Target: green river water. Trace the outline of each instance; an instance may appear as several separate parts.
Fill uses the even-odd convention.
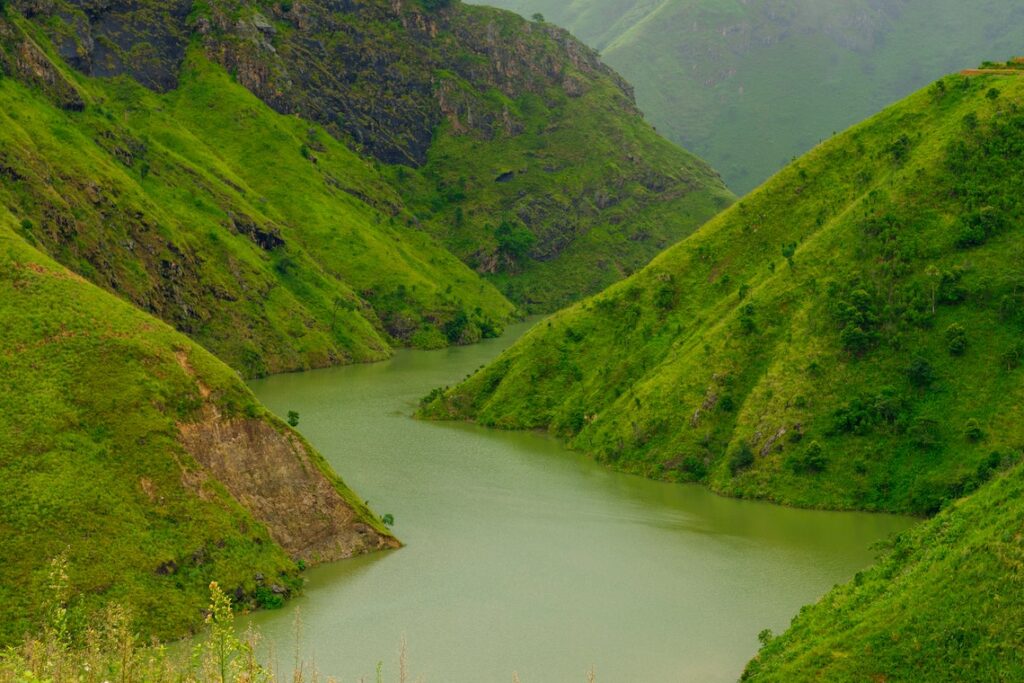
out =
[[[389,362],[274,377],[251,384],[259,397],[279,415],[294,409],[301,414],[300,430],[379,514],[394,514],[396,534],[407,547],[310,570],[305,594],[281,609],[252,617],[282,669],[292,666],[297,621],[301,655],[321,672],[342,681],[374,680],[377,661],[384,661],[384,681],[397,681],[400,642],[405,638],[411,683],[485,683],[510,680],[516,671],[523,683],[582,683],[592,666],[598,683],[714,682],[735,680],[758,647],[757,634],[766,627],[781,632],[799,609],[873,561],[872,543],[908,526],[912,521],[892,516],[802,511],[717,497],[701,487],[663,484],[609,471],[542,434],[499,432],[465,424],[430,423],[411,419],[417,400],[435,386],[452,384],[499,353],[526,327],[520,325],[500,340],[442,351],[401,351]]]

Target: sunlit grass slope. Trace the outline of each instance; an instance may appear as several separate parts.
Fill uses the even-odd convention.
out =
[[[1020,467],[899,538],[878,565],[857,575],[851,583],[838,587],[816,604],[803,608],[788,631],[771,641],[750,664],[742,680],[796,683],[804,681],[911,683],[921,681],[1016,681],[1024,678],[1024,473]]]
[[[394,344],[430,347],[473,340],[498,332],[514,307],[430,236],[405,225],[410,215],[375,167],[313,124],[275,113],[217,68],[197,57],[188,62],[179,90],[159,96],[126,79],[99,81],[63,72],[87,103],[81,112],[59,109],[40,91],[8,78],[0,80],[0,139],[4,176],[0,197],[18,215],[19,233],[83,276],[175,325],[247,375],[385,358]],[[12,19],[10,24],[45,48],[45,38],[33,35],[32,25]],[[63,68],[51,57],[54,72]]]
[[[264,421],[278,430],[287,430],[260,406],[236,373],[183,335],[58,265],[14,234],[19,222],[0,206],[0,535],[0,599],[6,610],[0,626],[0,643],[10,643],[38,630],[57,600],[50,586],[50,561],[60,555],[67,559],[70,619],[82,619],[111,602],[131,607],[136,633],[174,637],[201,623],[209,581],[216,579],[232,593],[238,605],[273,603],[282,598],[269,592],[272,582],[293,590],[297,585],[297,564],[272,540],[267,530],[188,454],[179,443],[178,423],[199,420],[204,406],[213,406],[225,420],[237,417]],[[367,525],[383,528],[348,489],[328,472],[338,490]]]
[[[1019,189],[1024,181],[1024,78],[952,76],[820,146],[634,276],[544,322],[492,364],[424,407],[425,416],[470,419],[503,428],[547,428],[612,467],[671,481],[700,481],[723,493],[801,506],[933,514],[1018,459],[1024,439],[1024,269],[1024,204]]]

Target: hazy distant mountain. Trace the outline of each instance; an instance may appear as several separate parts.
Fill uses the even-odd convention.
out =
[[[1013,0],[981,0],[969,3],[949,0],[577,0],[495,0],[491,3],[530,15],[538,11],[601,51],[605,60],[635,85],[639,105],[662,132],[711,163],[735,191],[745,194],[788,161],[823,139],[948,72],[988,59],[999,59],[1024,50],[1024,4]]]

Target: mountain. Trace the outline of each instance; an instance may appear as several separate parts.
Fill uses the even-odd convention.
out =
[[[426,416],[465,418],[504,428],[549,429],[612,467],[670,481],[700,481],[725,494],[800,506],[932,514],[1019,459],[1022,443],[1024,293],[1021,182],[1024,177],[1024,116],[1021,112],[1024,78],[990,75],[948,77],[816,148],[637,274],[595,297],[555,314],[467,382],[433,399],[424,409]]]
[[[968,4],[950,0],[638,0],[495,0],[486,2],[530,15],[536,12],[574,32],[635,85],[639,104],[662,133],[712,163],[736,193],[746,194],[791,160],[820,142],[965,63],[1017,53],[1024,42],[1024,7],[1011,0],[985,0]]]
[[[4,178],[0,200],[19,216],[21,234],[67,267],[188,334],[247,376],[386,358],[394,345],[437,346],[450,342],[444,328],[462,314],[478,329],[497,331],[514,307],[428,235],[402,224],[409,212],[378,170],[316,125],[275,113],[200,54],[182,65],[177,89],[158,95],[129,80],[86,79],[64,69],[34,25],[15,17],[1,27],[8,71],[19,77],[0,81],[0,152]]]
[[[535,27],[511,13],[464,7],[458,3],[326,2],[190,2],[15,0],[0,3],[0,509],[0,595],[8,608],[0,642],[9,643],[39,626],[54,606],[81,622],[113,603],[131,606],[140,633],[168,638],[198,626],[212,579],[228,590],[237,607],[274,606],[301,584],[302,566],[398,545],[396,540],[303,438],[259,405],[240,377],[386,358],[397,345],[430,348],[495,336],[520,307],[550,306],[619,279],[733,200],[707,165],[657,136],[638,114],[627,84],[564,31]],[[53,593],[53,571],[67,574],[70,593]],[[513,305],[488,279],[518,298]]]
[[[741,678],[745,681],[906,681],[942,680],[975,681],[1010,681],[1024,678],[1024,634],[1021,627],[1024,602],[1021,580],[1024,552],[1021,502],[1024,497],[1024,469],[1018,468],[900,537],[876,566],[857,575],[851,583],[836,588],[815,605],[803,608],[784,635],[769,641]]]
[[[0,212],[0,454],[0,595],[7,613],[0,627],[0,642],[10,644],[45,621],[49,608],[64,603],[74,624],[113,602],[130,606],[139,632],[165,637],[179,636],[200,623],[211,579],[221,582],[239,606],[275,605],[301,584],[298,567],[398,545],[388,531],[301,437],[262,408],[233,371],[182,334],[82,279],[27,244],[16,232],[20,222],[4,208]],[[63,557],[70,595],[53,591],[52,559]]]
[[[524,309],[550,310],[603,287],[643,265],[661,249],[689,233],[733,199],[716,174],[696,158],[659,137],[638,115],[630,86],[563,30],[530,24],[513,14],[459,4],[382,1],[275,3],[111,2],[14,0],[10,5],[31,20],[36,43],[52,42],[59,58],[96,81],[68,75],[74,86],[118,91],[117,95],[81,96],[82,101],[103,101],[117,126],[125,126],[114,105],[130,108],[134,127],[122,137],[187,146],[188,162],[228,168],[205,169],[218,186],[207,211],[220,224],[239,214],[243,225],[235,232],[277,230],[286,242],[287,262],[261,281],[263,294],[278,282],[315,300],[284,303],[308,309],[308,331],[270,331],[236,354],[244,358],[276,345],[283,357],[254,360],[257,370],[278,371],[344,360],[369,360],[386,355],[389,343],[428,346],[473,339],[499,329],[512,308],[478,277],[483,274]],[[349,340],[322,324],[346,309]],[[124,87],[126,74],[154,93]],[[455,263],[439,246],[457,255],[479,275]],[[225,206],[225,198],[245,200],[242,207]],[[260,325],[249,316],[232,327]],[[312,194],[307,203],[295,201],[299,191]]]

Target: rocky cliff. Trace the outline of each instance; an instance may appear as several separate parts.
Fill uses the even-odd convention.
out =
[[[0,642],[9,642],[39,627],[54,601],[66,601],[72,622],[115,602],[131,608],[138,631],[166,638],[181,635],[200,624],[210,580],[219,581],[240,608],[274,605],[300,586],[299,566],[398,545],[380,522],[300,437],[263,409],[233,371],[184,336],[56,264],[14,233],[18,220],[0,208],[0,481],[0,597],[7,613],[0,627]],[[70,593],[66,596],[53,593],[50,560],[65,557]]]
[[[218,3],[63,0],[15,0],[11,5],[36,23],[64,61],[83,73],[98,77],[126,74],[156,92],[172,93],[181,88],[191,46],[274,110],[312,122],[354,151],[385,165],[385,173],[412,213],[398,216],[394,200],[379,204],[380,190],[356,195],[407,225],[427,230],[481,275],[493,281],[518,304],[547,310],[624,276],[704,221],[732,199],[715,173],[697,159],[662,140],[641,120],[629,86],[591,51],[562,30],[546,24],[527,22],[512,14],[453,2],[429,11],[418,2],[377,0],[274,3],[236,0]],[[503,223],[518,231],[521,246],[510,245],[499,230]],[[481,307],[492,319],[500,318],[492,303]],[[473,312],[481,301],[462,308]]]

